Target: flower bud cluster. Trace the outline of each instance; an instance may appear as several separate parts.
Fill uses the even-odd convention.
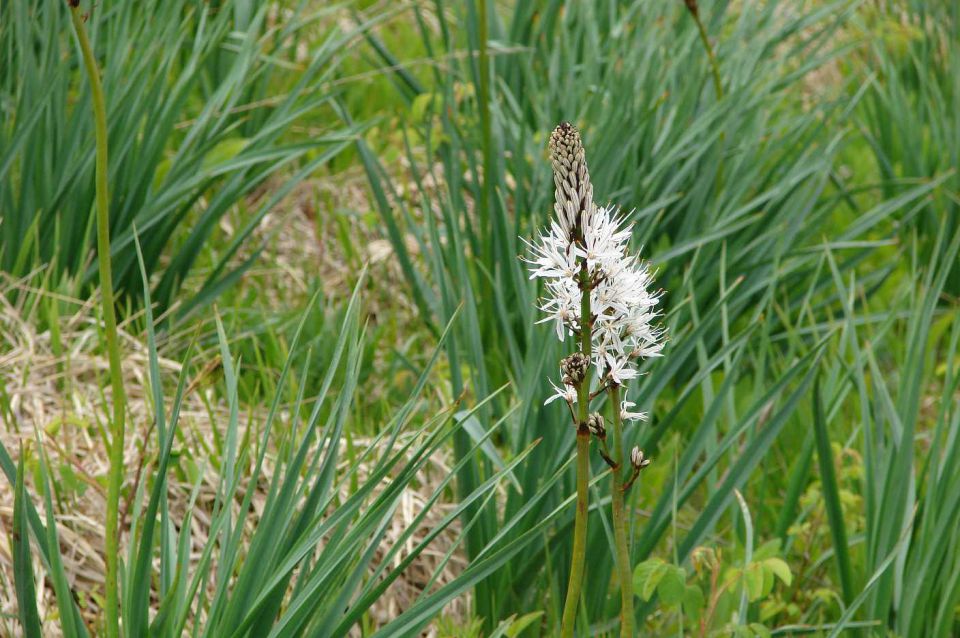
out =
[[[606,432],[604,418],[600,414],[595,412],[589,415],[587,422],[587,426],[590,432],[598,438],[602,440],[606,438]]]
[[[651,459],[645,457],[644,452],[639,447],[635,446],[631,451],[631,463],[635,471],[639,471],[647,466],[651,463]]]
[[[645,457],[644,452],[637,446],[632,448],[630,456],[630,461],[632,468],[632,472],[630,477],[623,486],[623,491],[626,492],[631,487],[638,477],[642,469],[646,467],[651,463],[651,459]]]
[[[565,385],[574,386],[578,385],[583,382],[589,365],[589,361],[583,353],[576,352],[561,360],[561,369],[563,376],[562,380]]]

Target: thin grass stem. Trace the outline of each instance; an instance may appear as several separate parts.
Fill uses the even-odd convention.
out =
[[[718,100],[722,99],[724,95],[723,87],[719,69],[719,64],[706,30],[700,17],[698,7],[696,1],[687,0],[686,5],[697,26],[699,35],[702,42],[710,64],[715,92]]]
[[[95,164],[98,261],[104,331],[113,397],[113,416],[110,423],[110,440],[106,442],[110,457],[105,534],[106,573],[105,582],[105,625],[108,638],[119,638],[118,571],[120,530],[118,516],[123,467],[125,400],[116,318],[110,254],[108,176],[108,138],[106,116],[105,96],[97,65],[85,26],[85,19],[79,9],[79,0],[69,0],[71,17],[81,50],[83,61],[90,84],[95,124],[96,153]]]
[[[478,0],[477,4],[478,16],[478,85],[479,112],[481,124],[481,147],[483,158],[483,183],[480,195],[481,199],[480,214],[486,232],[492,232],[490,221],[494,215],[491,208],[495,169],[493,160],[490,91],[490,67],[488,45],[488,9],[486,0]],[[495,242],[488,241],[487,245],[492,251]],[[494,258],[491,253],[487,259]]]

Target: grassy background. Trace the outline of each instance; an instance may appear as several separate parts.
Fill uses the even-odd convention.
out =
[[[542,406],[559,359],[569,348],[536,322],[536,289],[518,258],[524,238],[547,222],[553,196],[545,140],[560,119],[581,127],[597,198],[630,210],[635,246],[656,268],[671,342],[628,396],[653,418],[626,435],[656,460],[629,494],[631,547],[643,631],[655,635],[847,635],[950,636],[960,631],[960,400],[959,321],[960,2],[700,2],[699,13],[718,66],[716,79],[696,23],[683,2],[351,2],[328,6],[289,1],[265,4],[148,2],[93,9],[88,23],[104,75],[110,120],[113,264],[119,291],[133,440],[129,443],[123,617],[128,633],[220,635],[553,635],[558,625],[572,534],[573,442],[559,406]],[[99,441],[110,396],[96,339],[97,272],[92,232],[93,126],[63,3],[0,4],[0,192],[3,313],[2,464],[11,488],[3,493],[4,632],[18,634],[36,598],[44,631],[98,633],[102,592],[72,555],[97,553],[96,533],[68,515],[80,507],[96,521],[105,455]],[[579,614],[582,636],[615,632],[617,611],[602,460],[596,458],[587,586]],[[421,508],[394,531],[412,493]]]

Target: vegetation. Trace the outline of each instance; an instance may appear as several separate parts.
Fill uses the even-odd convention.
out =
[[[0,634],[32,636],[555,636],[575,614],[571,635],[619,636],[631,604],[637,635],[756,636],[779,635],[949,637],[960,630],[960,1],[698,0],[315,2],[310,0],[102,3],[0,2],[0,482]],[[596,396],[592,409],[612,415],[622,399],[651,415],[647,422],[616,422],[616,457],[638,446],[651,461],[618,503],[623,475],[600,456],[596,436],[579,436],[564,401],[549,401],[560,361],[579,347],[539,321],[543,284],[529,276],[527,240],[551,221],[555,192],[547,139],[561,120],[579,128],[597,203],[619,206],[632,226],[630,249],[651,264],[667,339],[662,356],[642,360],[638,379]],[[564,613],[573,554],[584,557],[583,587]],[[575,524],[577,503],[589,503],[583,524]]]

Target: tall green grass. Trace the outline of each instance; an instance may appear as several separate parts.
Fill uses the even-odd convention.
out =
[[[345,635],[355,626],[378,638],[418,635],[454,598],[468,594],[486,635],[550,636],[558,630],[573,532],[574,437],[560,406],[542,406],[561,356],[571,350],[536,320],[537,290],[519,259],[521,241],[548,219],[552,189],[545,138],[559,120],[581,127],[597,196],[629,210],[636,248],[656,266],[671,343],[626,396],[653,417],[624,435],[655,460],[628,494],[630,557],[636,567],[638,628],[655,635],[696,633],[706,591],[681,604],[711,554],[731,581],[708,630],[849,633],[947,637],[960,632],[960,424],[957,125],[959,3],[699,2],[698,24],[682,2],[540,0],[509,3],[431,1],[354,17],[360,30],[323,39],[304,63],[293,55],[301,36],[330,14],[295,11],[276,24],[267,8],[151,2],[94,11],[90,25],[106,76],[112,165],[116,284],[144,306],[156,439],[149,444],[156,472],[138,490],[119,591],[124,634],[176,636]],[[237,263],[238,248],[266,212],[292,185],[352,144],[421,323],[411,343],[437,343],[424,367],[395,350],[396,365],[415,372],[413,388],[390,388],[384,422],[359,424],[354,402],[370,383],[391,383],[364,370],[370,348],[390,349],[364,320],[356,290],[335,327],[309,307],[287,339],[256,325],[257,346],[286,351],[282,370],[254,393],[243,390],[232,324],[213,318],[225,378],[217,390],[230,411],[223,432],[212,532],[195,559],[189,525],[172,520],[166,501],[191,351],[174,391],[160,373],[153,316],[179,303],[184,311],[208,302],[252,262]],[[0,128],[0,264],[19,274],[51,261],[44,285],[55,291],[75,280],[92,285],[92,130],[73,109],[84,97],[59,4],[0,4],[0,56],[19,72],[0,79],[7,124]],[[21,625],[32,636],[57,621],[67,636],[88,635],[62,567],[49,461],[38,446],[0,455],[15,500],[12,542]],[[619,607],[609,549],[613,538],[603,461],[593,458],[588,565],[576,634],[613,635]],[[435,537],[456,522],[468,564],[451,582],[430,588],[386,626],[371,628],[368,609]],[[457,501],[433,533],[407,551],[413,532],[385,547],[384,533],[403,492],[444,445],[454,450],[454,465],[428,502]],[[396,92],[382,104],[408,106],[388,140],[359,138],[360,120],[377,109],[339,65],[345,45],[359,37]],[[217,220],[275,174],[289,177],[225,246],[214,237]],[[395,19],[419,33],[415,54],[426,51],[430,74],[412,73],[401,38],[383,38],[374,28]],[[39,558],[60,606],[55,620],[38,614],[32,563]],[[207,252],[213,265],[199,296],[185,299],[178,286]],[[254,522],[250,506],[267,454],[277,454],[262,515]],[[309,112],[322,114],[329,136],[302,141],[289,128]],[[267,397],[268,416],[243,428],[243,396]],[[787,564],[770,599],[756,599],[775,578],[752,568],[771,557]],[[339,443],[356,431],[380,433],[364,452]],[[246,368],[258,352],[245,344]]]
[[[505,381],[511,389],[477,413],[481,424],[497,422],[514,399],[521,404],[497,440],[512,455],[541,435],[545,441],[515,473],[521,489],[499,506],[485,508],[466,536],[469,556],[480,557],[500,529],[519,534],[539,521],[525,500],[572,455],[574,437],[558,409],[540,407],[562,352],[547,329],[534,325],[536,292],[516,256],[524,250],[517,237],[528,236],[549,217],[551,188],[545,137],[558,121],[571,120],[582,129],[596,195],[631,211],[636,245],[657,266],[671,342],[629,398],[654,414],[653,424],[626,434],[656,459],[661,472],[632,491],[632,557],[635,564],[657,552],[683,564],[695,547],[709,542],[742,546],[742,519],[733,494],[741,489],[754,504],[754,531],[769,538],[788,531],[794,518],[779,519],[779,503],[795,513],[797,491],[810,481],[809,464],[794,468],[782,458],[812,423],[808,409],[817,371],[832,360],[850,324],[864,331],[911,315],[905,300],[889,296],[891,282],[943,273],[949,252],[904,276],[905,254],[894,249],[906,226],[930,202],[955,198],[947,172],[931,168],[920,181],[891,183],[880,174],[856,174],[856,184],[844,180],[837,157],[858,142],[853,115],[870,86],[860,74],[808,101],[810,73],[835,62],[855,46],[847,21],[858,16],[856,3],[701,3],[700,16],[716,53],[724,92],[716,92],[699,30],[681,2],[520,2],[480,23],[483,11],[437,0],[430,9],[412,7],[424,42],[446,65],[411,102],[406,141],[416,196],[410,198],[367,147],[360,146],[375,201],[423,318],[436,331],[462,305],[462,316],[445,342],[453,394],[467,388],[481,397]],[[474,611],[492,627],[496,619],[529,609],[546,609],[546,627],[557,626],[573,511],[518,560],[476,585]],[[615,627],[608,561],[591,561],[582,603],[583,633]],[[915,500],[908,498],[877,536],[865,574],[871,576],[895,548],[903,549],[900,530]],[[902,487],[913,472],[901,447],[898,455],[870,459],[871,480]],[[598,492],[587,555],[607,556],[610,530]],[[492,455],[479,455],[459,474],[458,487],[468,493],[498,466]],[[949,226],[918,227],[920,241],[945,252],[953,236]],[[889,622],[882,576],[866,617]],[[913,321],[922,343],[937,304]],[[470,437],[463,432],[454,440],[458,458],[470,458]],[[555,503],[574,491],[570,472],[550,498]],[[864,434],[864,428],[828,430],[830,440]],[[795,470],[795,489],[769,476]],[[884,362],[890,367],[915,366],[913,355]],[[841,399],[835,384],[828,395],[834,410]],[[856,279],[857,296],[837,284]],[[407,247],[406,235],[415,237],[419,259]],[[741,619],[754,619],[759,611],[751,606]],[[595,458],[594,475],[606,468]],[[938,607],[950,598],[930,599]]]
[[[142,297],[133,242],[134,225],[141,233],[145,262],[161,312],[179,300],[182,312],[209,301],[253,262],[240,259],[238,250],[262,218],[293,186],[341,152],[358,132],[358,127],[327,127],[307,138],[291,134],[291,128],[308,114],[321,113],[334,94],[328,82],[342,58],[345,46],[368,24],[346,33],[330,28],[323,39],[314,40],[315,23],[331,20],[329,7],[308,12],[302,2],[277,20],[270,5],[239,1],[219,8],[216,4],[159,0],[82,8],[105,85],[110,142],[111,224],[115,288],[135,301]],[[71,32],[67,4],[62,0],[44,0],[34,3],[4,2],[0,7],[0,107],[3,111],[0,143],[0,268],[17,276],[44,266],[87,289],[97,282],[97,266],[93,258],[93,125],[85,110],[90,93],[80,74],[80,56]],[[180,285],[203,256],[220,220],[236,206],[248,208],[247,225],[238,229],[226,245],[206,257],[210,263],[198,295],[178,299]],[[272,179],[279,179],[270,196],[253,202],[254,194]],[[309,47],[307,54],[298,57],[298,47]]]
[[[123,380],[112,274],[109,204],[109,167],[107,115],[102,79],[78,2],[70,2],[70,12],[74,33],[80,46],[83,62],[90,88],[95,135],[95,189],[98,269],[104,330],[103,341],[108,354],[111,382],[113,411],[108,420],[109,437],[104,440],[109,453],[108,488],[105,522],[105,627],[108,638],[119,638],[118,588],[119,546],[121,531],[118,523],[120,494],[123,477],[123,456],[125,445],[126,396]]]
[[[954,493],[960,470],[960,458],[955,441],[960,408],[957,396],[958,321],[956,300],[940,308],[944,286],[960,251],[960,230],[951,236],[941,227],[929,261],[912,273],[917,288],[903,291],[903,303],[912,310],[902,318],[890,317],[879,326],[858,326],[853,308],[857,281],[839,276],[831,259],[831,267],[844,307],[841,353],[832,373],[837,394],[851,394],[842,409],[859,408],[859,424],[853,434],[865,462],[862,483],[866,522],[863,538],[847,547],[837,544],[848,535],[834,483],[823,480],[838,567],[847,604],[862,591],[863,617],[888,623],[898,636],[948,636],[956,630],[958,595],[957,543],[960,538],[960,510]],[[859,556],[859,575],[851,568],[851,552]],[[924,402],[937,406],[925,415]],[[858,589],[851,584],[859,576]]]
[[[864,12],[858,27],[860,34],[874,34],[860,61],[869,71],[863,103],[857,113],[857,120],[881,178],[884,198],[894,198],[904,185],[944,174],[948,188],[940,189],[904,223],[909,227],[917,226],[925,249],[932,250],[942,231],[950,236],[958,224],[960,205],[956,194],[960,189],[960,78],[960,3],[952,0],[938,3],[911,1],[893,4],[884,11],[878,6]],[[960,267],[954,267],[948,275],[946,290],[954,296],[960,295]]]
[[[134,494],[129,535],[120,582],[122,634],[129,636],[347,636],[355,625],[370,625],[369,608],[421,553],[453,523],[473,524],[461,516],[472,503],[490,501],[503,481],[526,459],[533,445],[500,468],[442,517],[422,538],[414,536],[450,486],[452,474],[437,483],[424,506],[401,536],[388,544],[384,536],[406,490],[419,481],[432,456],[474,415],[479,406],[466,409],[457,402],[433,416],[422,417],[422,395],[431,367],[424,368],[414,391],[365,450],[343,445],[355,398],[365,332],[358,291],[352,296],[332,356],[326,360],[322,388],[317,397],[305,397],[301,389],[286,418],[281,413],[285,392],[277,392],[264,418],[242,425],[237,389],[237,367],[222,325],[218,321],[224,388],[229,417],[221,425],[222,455],[207,461],[217,467],[219,482],[207,538],[193,539],[191,523],[203,473],[198,473],[184,520],[177,519],[168,509],[168,486],[174,466],[187,378],[190,374],[192,354],[188,350],[175,390],[169,388],[160,367],[145,268],[141,257],[147,343],[156,440],[147,442],[153,470]],[[99,622],[89,629],[83,622],[61,559],[50,466],[42,445],[19,451],[19,461],[0,443],[0,465],[16,494],[13,544],[18,607],[26,636],[41,636],[55,625],[67,636],[97,635],[102,629]],[[515,542],[494,552],[442,586],[427,588],[410,608],[380,628],[378,636],[414,635],[453,598],[464,593],[479,576],[498,567],[524,546]],[[40,616],[30,546],[34,546],[57,598],[58,614]],[[277,385],[284,389],[296,367],[304,377],[317,360],[309,355],[288,359]],[[25,461],[35,467],[42,507],[32,505],[23,469]],[[255,518],[252,503],[256,490],[266,484],[265,507]],[[455,544],[430,578],[434,583],[456,549]],[[496,427],[475,442],[475,450],[487,445]],[[264,463],[269,453],[273,469],[266,476]]]

